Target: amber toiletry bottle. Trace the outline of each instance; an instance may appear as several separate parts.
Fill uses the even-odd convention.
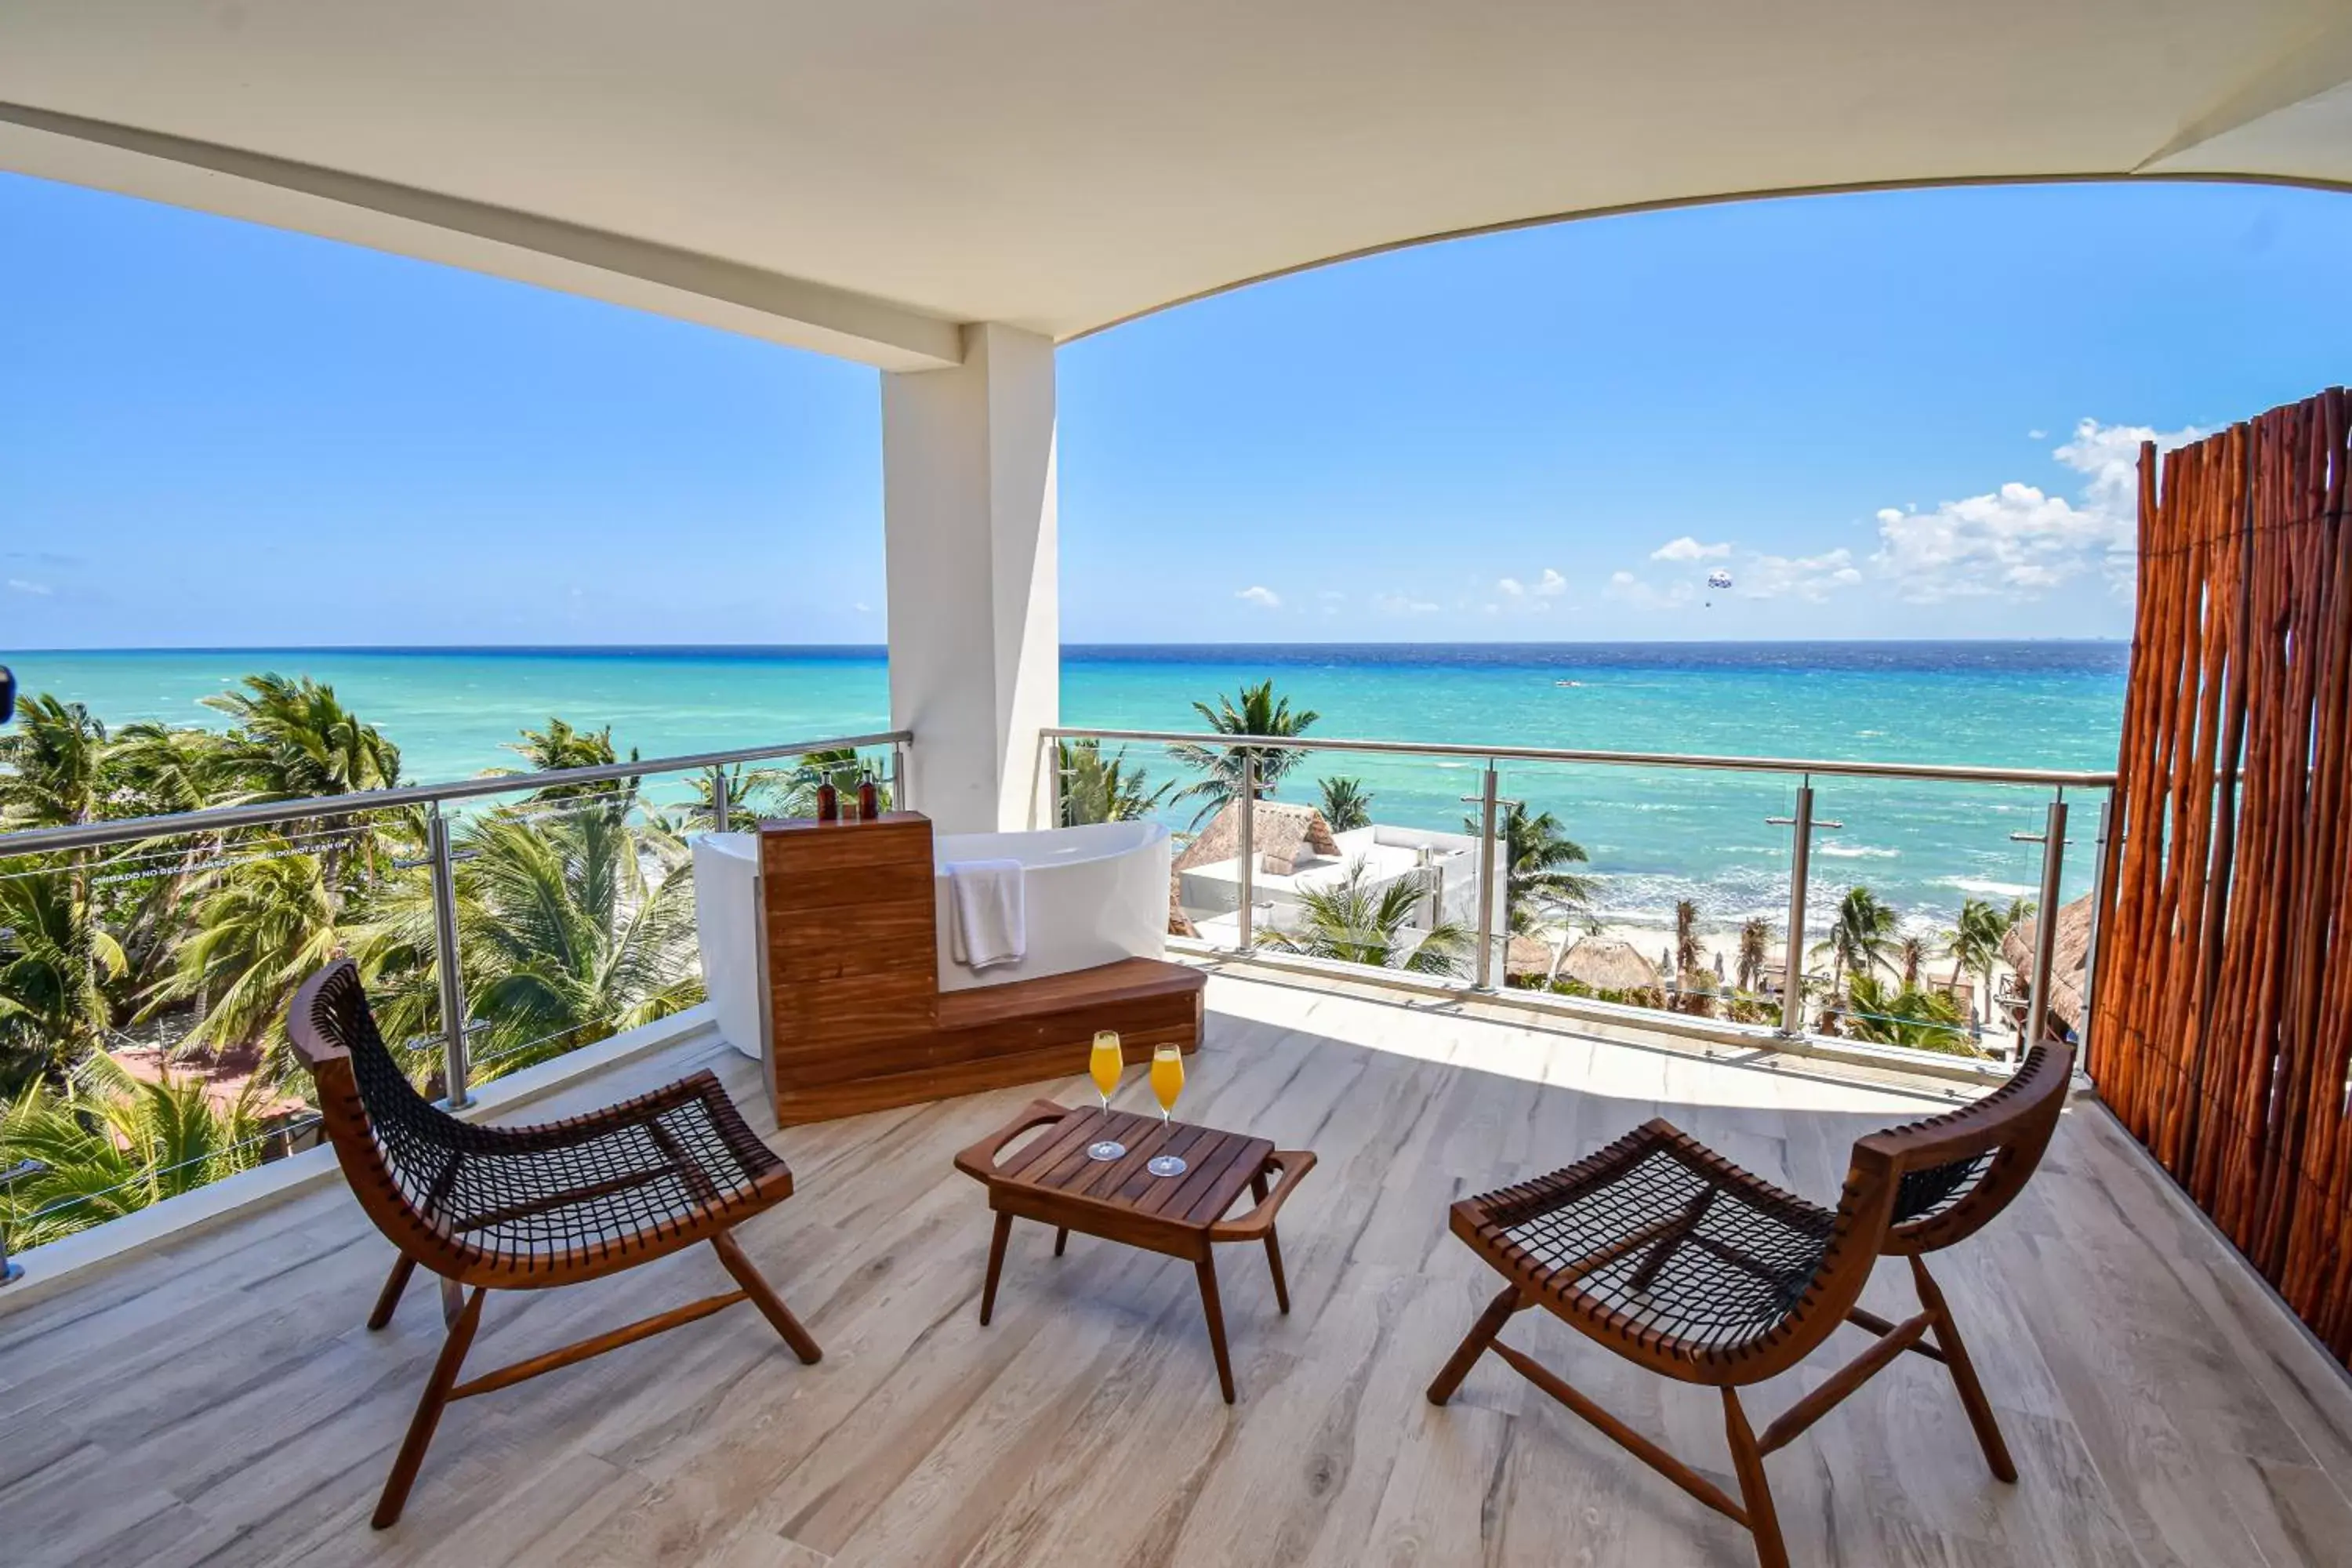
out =
[[[819,822],[837,822],[840,818],[840,802],[838,791],[829,777],[820,780],[816,799],[816,817]]]
[[[877,784],[870,767],[862,771],[856,795],[858,814],[861,821],[871,821],[877,819],[880,814]]]

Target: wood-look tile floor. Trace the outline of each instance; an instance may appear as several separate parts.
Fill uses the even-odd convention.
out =
[[[1282,1215],[1295,1312],[1280,1318],[1256,1248],[1221,1255],[1241,1404],[1221,1403],[1189,1267],[1078,1237],[1057,1261],[1045,1228],[1017,1226],[993,1326],[975,1321],[989,1228],[981,1191],[948,1161],[1037,1091],[1015,1090],[779,1133],[800,1192],[740,1237],[824,1346],[821,1366],[799,1365],[753,1311],[740,1310],[450,1410],[400,1525],[377,1534],[365,1521],[441,1334],[434,1295],[420,1286],[384,1333],[360,1326],[392,1254],[339,1188],[154,1254],[79,1290],[0,1318],[0,1563],[267,1563],[913,1564],[1747,1564],[1748,1540],[1488,1358],[1442,1411],[1421,1392],[1492,1288],[1443,1220],[1452,1199],[1555,1167],[1661,1112],[1768,1176],[1832,1194],[1854,1135],[1933,1108],[1916,1096],[1497,1021],[1467,1011],[1220,976],[1182,1113],[1318,1152],[1322,1163]],[[2339,1376],[2095,1105],[2070,1110],[2042,1173],[2007,1216],[1937,1264],[2023,1472],[2013,1489],[1990,1479],[1938,1367],[1910,1357],[1769,1461],[1794,1559],[1801,1564],[2312,1564],[2352,1563],[2352,1397]],[[542,1295],[492,1296],[474,1356],[487,1366],[720,1287],[706,1248],[615,1279]],[[1732,1487],[1715,1397],[1646,1376],[1533,1313],[1510,1332],[1591,1393]],[[572,1092],[576,1103],[613,1098],[708,1063],[755,1105],[750,1066],[708,1037]],[[1883,1265],[1872,1304],[1893,1317],[1908,1310],[1907,1281]],[[1768,1415],[1822,1373],[1809,1365],[1755,1401]]]

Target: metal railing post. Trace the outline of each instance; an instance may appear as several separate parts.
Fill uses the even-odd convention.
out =
[[[466,1008],[459,954],[456,898],[448,823],[436,803],[427,819],[430,875],[432,879],[437,976],[444,1043],[446,1104],[451,1110],[461,1109],[470,1104]]]
[[[894,740],[891,744],[890,794],[893,810],[908,811],[913,809],[907,789],[906,769],[907,754],[904,743]]]
[[[2104,921],[2104,908],[2108,861],[2107,848],[2112,819],[2113,795],[2111,791],[2101,802],[2094,849],[2089,921],[2084,963],[2083,1008],[2077,1032],[2078,1060],[2086,1060],[2095,1017],[2093,1003]]]
[[[1479,881],[1477,898],[1477,948],[1473,987],[1481,992],[1493,990],[1496,859],[1496,838],[1498,797],[1498,775],[1492,758],[1486,763],[1479,796],[1481,831],[1479,855]]]
[[[722,765],[710,769],[711,833],[730,831],[732,805],[726,768]]]
[[[1768,818],[1769,824],[1792,827],[1790,874],[1791,882],[1783,969],[1783,999],[1780,1035],[1789,1038],[1803,1036],[1805,1005],[1803,993],[1806,910],[1809,888],[1811,840],[1814,826],[1814,792],[1808,777],[1798,785],[1793,816],[1787,818]]]
[[[0,1191],[4,1191],[16,1181],[45,1173],[49,1167],[41,1161],[26,1158],[6,1171],[0,1171]],[[5,1232],[0,1232],[0,1285],[9,1284],[23,1275],[23,1268],[8,1259]]]
[[[1058,828],[1064,826],[1066,781],[1061,765],[1061,742],[1052,736],[1041,736],[1042,753],[1041,763],[1045,774],[1046,829]]]
[[[2044,1037],[2054,961],[2058,906],[2068,809],[2061,791],[2048,805],[2044,833],[2040,837],[2043,848],[2039,905],[2036,914],[2036,934],[2030,973],[2025,1031],[2021,1048],[2028,1051]],[[2032,836],[2020,836],[2029,841]]]
[[[1255,879],[1254,810],[1257,781],[1257,765],[1254,751],[1244,750],[1242,760],[1241,788],[1242,808],[1238,822],[1239,895],[1236,927],[1238,950],[1246,953],[1254,947],[1253,908]]]

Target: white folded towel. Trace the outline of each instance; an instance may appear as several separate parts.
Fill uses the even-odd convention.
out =
[[[1012,858],[949,863],[946,868],[950,881],[952,957],[976,970],[1018,961],[1025,955],[1025,869],[1022,862]]]

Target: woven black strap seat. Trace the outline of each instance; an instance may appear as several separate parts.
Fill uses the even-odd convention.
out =
[[[1743,1169],[1661,1120],[1651,1121],[1574,1164],[1529,1182],[1454,1204],[1452,1230],[1507,1280],[1428,1390],[1431,1402],[1444,1405],[1487,1351],[1495,1354],[1697,1499],[1749,1528],[1766,1568],[1785,1568],[1788,1560],[1761,1463],[1899,1354],[1914,1352],[1948,1366],[1990,1467],[2000,1479],[2014,1481],[2017,1471],[1925,1255],[1975,1233],[2014,1198],[2038,1163],[2063,1110],[2072,1057],[2063,1046],[2036,1047],[2005,1087],[1957,1111],[1864,1138],[1854,1144],[1844,1187],[1834,1208],[1807,1200]],[[1735,1499],[1499,1336],[1516,1312],[1540,1307],[1612,1351],[1674,1379],[1718,1387],[1741,1495]],[[1849,1323],[1876,1335],[1875,1343],[1755,1433],[1736,1391],[1787,1371]],[[1878,1259],[1907,1257],[1923,1310],[1897,1324],[1861,1308],[1858,1300]]]
[[[1468,1200],[1485,1217],[1465,1238],[1504,1273],[1557,1300],[1562,1310],[1648,1339],[1728,1355],[1772,1331],[1796,1310],[1823,1263],[1837,1214],[1739,1168],[1660,1119],[1646,1124],[1577,1164],[1525,1184]],[[1964,1197],[1990,1165],[1989,1154],[1905,1173],[1897,1186],[1895,1222],[1901,1224],[1946,1212]]]
[[[550,1282],[582,1267],[616,1267],[692,1244],[791,1195],[790,1168],[749,1127],[713,1075],[703,1071],[650,1093],[567,1120],[523,1127],[478,1126],[450,1115],[417,1093],[379,1036],[354,970],[331,970],[315,997],[311,1020],[320,1035],[348,1050],[356,1092],[387,1173],[404,1206],[442,1232],[462,1261],[453,1277],[463,1284],[488,1271],[505,1288],[532,1282],[510,1277],[516,1268]]]
[[[444,1405],[656,1334],[740,1301],[751,1301],[804,1362],[818,1361],[819,1348],[740,1248],[731,1227],[791,1196],[793,1178],[784,1161],[752,1133],[713,1074],[702,1071],[646,1094],[567,1120],[519,1127],[478,1126],[448,1114],[415,1089],[380,1035],[356,970],[347,960],[312,976],[297,994],[289,1016],[289,1038],[314,1078],[323,1125],[355,1197],[399,1253],[367,1326],[383,1329],[419,1265],[441,1278],[448,1335],[374,1515],[378,1529],[396,1521]],[[739,1287],[459,1384],[457,1379],[489,1289],[542,1289],[600,1277],[707,1241]]]

